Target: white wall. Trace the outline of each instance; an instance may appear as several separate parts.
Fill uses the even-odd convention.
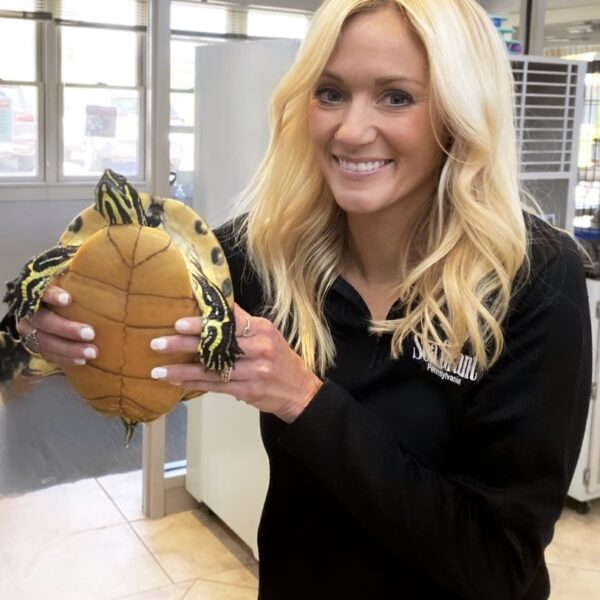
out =
[[[2,297],[4,293],[4,283],[17,275],[22,265],[32,256],[46,249],[55,245],[61,233],[74,216],[84,208],[91,205],[92,199],[83,201],[61,200],[19,201],[12,202],[6,201],[0,203],[0,289]],[[0,311],[4,313],[4,306]]]

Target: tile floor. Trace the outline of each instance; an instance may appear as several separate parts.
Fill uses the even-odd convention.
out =
[[[255,600],[257,593],[257,564],[248,548],[234,537],[221,522],[204,508],[152,520],[145,518],[141,511],[141,471],[64,484],[23,495],[0,499],[0,600],[230,600]]]
[[[0,597],[4,600],[256,600],[257,564],[249,550],[204,508],[172,515],[156,520],[145,519],[141,511],[141,473],[137,471],[66,484],[22,495],[0,499]],[[567,508],[557,526],[554,540],[546,553],[553,583],[552,600],[600,600],[600,501],[594,501],[590,514],[582,516]]]

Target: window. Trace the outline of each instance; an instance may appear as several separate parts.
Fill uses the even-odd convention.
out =
[[[97,176],[106,168],[112,168],[129,177],[138,177],[142,176],[143,116],[143,89],[138,66],[140,62],[140,34],[136,32],[98,28],[60,26],[62,101],[62,135],[63,145],[62,176]]]
[[[144,179],[146,159],[146,94],[145,67],[147,0],[0,0],[0,184],[24,181],[55,184],[64,181],[94,182],[103,168],[114,168],[134,180]],[[233,4],[213,4],[198,0],[171,0],[171,39],[170,168],[176,172],[185,197],[190,197],[193,167],[194,87],[195,48],[201,44],[239,41],[253,37],[304,37],[309,18],[306,13],[251,9]]]
[[[9,18],[0,18],[0,181],[15,178],[38,178],[40,170],[39,121],[40,91],[41,87],[38,78],[37,50],[38,46],[38,26],[36,22]],[[17,53],[14,48],[20,48]]]
[[[65,177],[82,176],[95,178],[106,168],[112,168],[131,178],[143,178],[144,118],[145,113],[144,78],[142,71],[145,16],[145,2],[134,0],[107,0],[83,3],[78,0],[61,0],[61,17],[58,21],[58,35],[60,52],[61,116],[62,163],[60,176]]]
[[[171,2],[171,29],[174,31],[181,31],[201,33],[223,34],[227,33],[228,13],[226,8],[222,6],[209,6],[188,0],[175,0]]]
[[[194,100],[195,54],[197,46],[209,43],[220,43],[225,40],[228,29],[228,10],[221,6],[209,6],[187,1],[173,1],[171,5],[171,28],[172,32],[171,51],[170,140],[170,166],[175,178],[172,194],[181,199],[192,199],[194,162]]]
[[[197,46],[211,43],[234,42],[252,37],[291,38],[304,38],[310,17],[306,14],[297,12],[278,12],[267,10],[249,10],[245,7],[232,5],[226,6],[212,5],[193,0],[171,0],[171,96],[170,145],[171,167],[176,176],[171,193],[181,198],[190,199],[193,193],[194,147],[194,100],[195,56]]]
[[[263,10],[257,10],[249,9],[247,17],[247,36],[260,37],[285,38],[293,38],[302,39],[305,37],[309,22],[309,17],[305,14],[287,12],[278,12]]]
[[[144,60],[147,0],[105,0],[98,2],[75,0],[0,0],[0,183],[24,180],[52,183],[69,179],[95,180],[103,168],[112,167],[133,178],[143,178],[145,103]]]

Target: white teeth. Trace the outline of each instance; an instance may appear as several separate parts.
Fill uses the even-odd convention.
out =
[[[374,171],[384,166],[387,161],[382,160],[378,161],[368,162],[350,162],[340,158],[338,158],[338,162],[343,169],[356,172],[369,172]]]

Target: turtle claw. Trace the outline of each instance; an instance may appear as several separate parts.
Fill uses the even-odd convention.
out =
[[[125,442],[124,444],[126,448],[128,447],[133,434],[138,423],[137,421],[133,421],[127,417],[121,417],[121,420],[125,428]]]
[[[237,359],[243,352],[239,346],[233,330],[233,321],[218,322],[216,321],[212,322],[206,319],[200,338],[200,343],[197,349],[198,357],[199,362],[206,368],[222,373],[228,368],[233,366]]]

